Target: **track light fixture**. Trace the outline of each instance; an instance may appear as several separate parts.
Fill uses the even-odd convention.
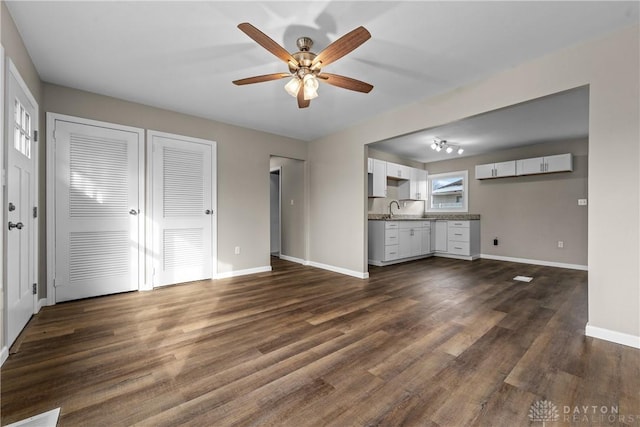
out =
[[[460,155],[464,152],[464,149],[456,145],[448,143],[447,141],[439,138],[435,138],[430,146],[432,150],[439,152],[444,149],[447,154],[451,154],[457,148],[457,154]]]

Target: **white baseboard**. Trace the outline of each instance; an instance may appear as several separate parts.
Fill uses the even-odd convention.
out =
[[[636,336],[603,328],[593,326],[587,323],[585,330],[585,335],[591,337],[596,338],[631,347],[638,349],[640,349],[640,336]]]
[[[0,366],[2,366],[7,359],[9,355],[8,351],[9,351],[7,347],[5,345],[0,352]]]
[[[263,267],[250,268],[252,269],[236,270],[232,271],[223,273],[219,273],[216,278],[218,279],[222,279],[240,276],[254,274],[258,273],[269,272],[272,270],[271,266],[261,266]]]
[[[48,305],[48,300],[45,298],[43,298],[38,300],[36,308],[36,314],[39,313],[42,308],[43,307],[47,305]]]
[[[485,254],[481,254],[479,258],[520,263],[554,267],[587,271],[588,271],[588,266],[584,265],[572,264],[556,262],[539,260],[528,259],[502,256]]]
[[[365,279],[369,278],[369,272],[360,272],[347,269],[340,267],[333,266],[312,261],[307,261],[306,265],[338,273],[358,278]]]
[[[301,264],[306,265],[308,265],[308,262],[305,260],[298,258],[282,254],[280,254],[279,257],[280,259],[284,260]]]

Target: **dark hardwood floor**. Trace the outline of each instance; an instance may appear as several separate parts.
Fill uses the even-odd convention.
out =
[[[530,408],[545,399],[557,408],[558,421],[547,425],[640,425],[640,350],[583,336],[587,317],[587,272],[486,260],[471,262],[433,258],[383,268],[371,267],[368,281],[274,259],[274,272],[221,280],[189,283],[148,292],[136,292],[48,306],[33,318],[1,370],[1,422],[10,423],[61,406],[60,426],[217,426],[236,425],[335,426],[394,425],[437,426],[543,426],[541,417],[530,419]],[[531,284],[511,280],[517,274],[535,277]],[[602,408],[617,412],[614,417],[601,417]]]

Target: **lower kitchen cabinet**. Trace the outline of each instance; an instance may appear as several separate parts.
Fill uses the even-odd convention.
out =
[[[373,265],[382,266],[435,255],[445,257],[472,260],[480,257],[480,220],[472,220],[455,221],[449,220],[399,220],[395,221],[375,220],[368,220],[368,262]]]
[[[466,259],[470,260],[479,258],[480,254],[480,220],[475,220],[453,221],[450,220],[446,221],[438,221],[436,227],[436,242],[440,242],[440,246],[436,246],[436,255],[450,257]]]
[[[369,264],[381,266],[403,261],[431,255],[431,221],[409,220],[388,221],[380,220],[370,220],[368,223],[368,257]]]

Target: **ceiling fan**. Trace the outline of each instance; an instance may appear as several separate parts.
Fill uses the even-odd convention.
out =
[[[276,42],[252,25],[248,23],[240,23],[238,28],[260,45],[277,57],[288,64],[289,73],[276,73],[251,77],[233,81],[237,85],[243,85],[263,82],[287,78],[292,78],[285,86],[285,90],[291,95],[297,98],[299,108],[309,107],[311,99],[317,97],[318,81],[342,88],[364,93],[368,93],[373,89],[372,85],[349,77],[323,72],[321,68],[339,59],[357,48],[372,36],[362,25],[333,42],[318,54],[309,51],[314,43],[310,37],[301,37],[297,39],[298,52],[291,54]]]

